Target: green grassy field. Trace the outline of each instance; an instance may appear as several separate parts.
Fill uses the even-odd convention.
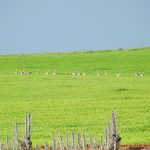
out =
[[[140,49],[136,49],[117,51],[90,51],[82,52],[60,53],[37,54],[21,55],[1,55],[0,58],[0,139],[5,140],[6,135],[11,135],[13,126],[16,120],[19,122],[21,127],[20,134],[23,134],[24,127],[23,126],[24,120],[26,113],[30,112],[32,116],[32,134],[33,144],[38,143],[42,143],[46,141],[50,142],[52,135],[59,133],[63,135],[67,132],[70,133],[85,130],[87,137],[91,134],[99,138],[111,117],[112,111],[117,113],[119,132],[122,138],[122,144],[146,143],[150,143],[150,48],[142,48]],[[66,75],[66,73],[70,73],[76,70],[78,70],[87,74],[86,76],[78,76]],[[29,75],[21,75],[13,73],[17,70],[33,71],[33,74]],[[135,72],[145,72],[145,77],[135,77]],[[55,76],[45,74],[48,70],[51,72],[56,71],[60,74]],[[100,77],[96,76],[97,69],[102,74]],[[118,77],[115,75],[119,73],[122,74]],[[103,75],[106,70],[107,76]],[[35,73],[38,69],[39,75]]]

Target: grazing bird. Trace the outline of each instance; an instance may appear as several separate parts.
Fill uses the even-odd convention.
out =
[[[70,73],[74,76],[77,74],[74,72]]]
[[[70,74],[74,76],[76,75],[76,71],[75,71]]]
[[[45,73],[45,75],[49,75],[50,73],[49,69],[48,72]]]
[[[139,76],[144,77],[144,72],[139,72],[135,73],[135,76]]]
[[[139,76],[139,73],[135,73],[135,76]]]
[[[20,71],[21,76],[22,75],[27,73],[24,71]]]
[[[144,77],[144,72],[141,72],[140,75],[142,77]]]
[[[119,74],[115,75],[118,77],[121,75]]]
[[[31,73],[33,72],[30,71],[26,72],[26,74],[33,74]]]
[[[80,76],[81,75],[79,71],[77,71],[77,75]]]
[[[52,74],[54,77],[56,75],[56,71],[55,70]]]

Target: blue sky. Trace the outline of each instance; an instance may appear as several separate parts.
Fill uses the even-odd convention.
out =
[[[73,51],[88,50],[109,49],[126,48],[145,47],[150,46],[150,0],[0,0],[0,54],[19,53],[36,53],[60,51]]]

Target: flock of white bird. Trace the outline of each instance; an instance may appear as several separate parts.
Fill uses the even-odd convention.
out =
[[[33,71],[35,72],[29,71],[17,71],[16,69],[15,74],[25,75],[34,74],[38,75],[41,73],[38,71]],[[88,75],[84,72],[76,71],[72,71],[74,72],[63,74],[65,75],[80,76],[84,76]],[[48,70],[46,73],[45,71],[45,75],[51,75],[54,76],[59,75],[61,74],[55,71],[51,72]],[[99,71],[97,71],[96,74],[98,76],[107,76],[108,74],[106,71],[103,73]],[[144,72],[137,72],[136,71],[135,76],[144,77]],[[122,75],[121,73],[117,73],[116,76],[118,77]]]

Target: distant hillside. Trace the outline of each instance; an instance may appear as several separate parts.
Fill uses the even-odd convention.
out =
[[[61,73],[72,72],[70,71],[78,70],[86,72],[90,74],[93,74],[96,70],[105,71],[112,73],[119,73],[117,72],[126,73],[132,73],[138,71],[142,71],[148,74],[150,74],[150,68],[149,70],[150,62],[150,47],[148,48],[131,49],[123,50],[115,50],[85,51],[77,52],[55,53],[38,54],[12,55],[0,55],[0,67],[1,73],[5,72],[10,73],[15,71],[16,70],[22,70],[35,71],[37,70],[43,72],[48,70],[53,71],[55,70]]]

